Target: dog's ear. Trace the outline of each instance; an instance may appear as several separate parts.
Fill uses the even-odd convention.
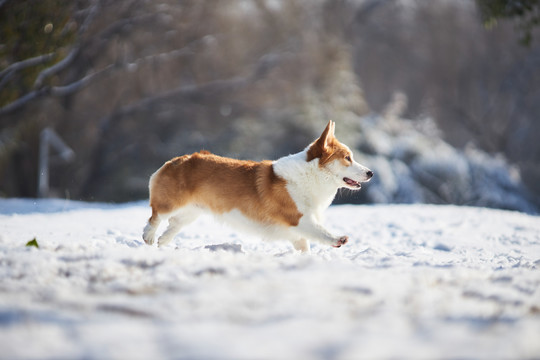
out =
[[[335,124],[336,123],[331,120],[330,119],[325,129],[317,141],[318,142],[319,142],[322,149],[326,149],[329,145],[330,141],[334,138],[335,130]]]
[[[329,120],[329,122],[327,126],[330,125],[330,131],[329,135],[333,138],[335,137],[335,122],[331,120]]]
[[[329,146],[331,141],[334,137],[334,133],[335,123],[330,120],[327,125],[320,137],[310,146],[308,153],[308,157],[307,161],[309,162],[315,158],[321,158],[324,152]]]

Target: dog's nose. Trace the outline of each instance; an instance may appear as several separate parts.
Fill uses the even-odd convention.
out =
[[[368,170],[366,174],[368,178],[368,179],[372,178],[374,174],[370,169],[369,172]]]

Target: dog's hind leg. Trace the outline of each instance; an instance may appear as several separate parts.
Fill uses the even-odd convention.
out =
[[[169,218],[169,222],[168,227],[164,233],[159,237],[158,244],[159,247],[163,246],[168,244],[182,228],[195,220],[200,214],[200,212],[194,209],[190,208],[184,208],[173,215]]]
[[[148,245],[152,245],[154,243],[155,235],[160,223],[161,223],[161,219],[158,213],[154,211],[152,211],[152,215],[149,219],[148,222],[143,231],[143,239]]]

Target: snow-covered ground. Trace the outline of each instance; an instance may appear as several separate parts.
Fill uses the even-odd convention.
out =
[[[0,199],[0,359],[263,359],[456,358],[503,359],[540,358],[540,218],[522,213],[466,207],[413,205],[333,206],[327,212],[327,226],[338,234],[350,234],[351,242],[339,249],[313,245],[311,256],[296,254],[287,242],[262,242],[203,218],[182,231],[170,247],[160,249],[143,244],[140,234],[150,211],[143,202],[117,206],[48,200],[41,201]],[[36,237],[39,249],[24,244]]]

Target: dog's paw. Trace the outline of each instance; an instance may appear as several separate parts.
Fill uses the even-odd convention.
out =
[[[342,236],[337,240],[337,244],[331,246],[338,248],[344,245],[348,242],[348,236]]]
[[[153,245],[154,241],[155,240],[151,237],[147,237],[145,233],[142,238],[143,238],[144,242],[149,245]]]

